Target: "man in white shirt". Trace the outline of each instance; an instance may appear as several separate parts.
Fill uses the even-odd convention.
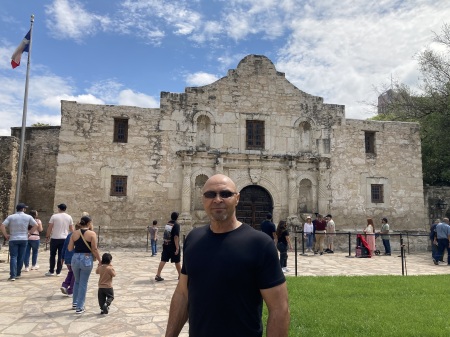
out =
[[[73,231],[73,220],[71,216],[66,213],[67,206],[64,204],[57,205],[58,209],[58,213],[53,214],[49,221],[46,237],[48,243],[50,238],[50,266],[49,271],[44,275],[49,276],[55,276],[55,264],[56,266],[56,276],[59,276],[62,268],[61,257],[63,245],[68,233]],[[58,255],[58,259],[56,261],[56,254]]]

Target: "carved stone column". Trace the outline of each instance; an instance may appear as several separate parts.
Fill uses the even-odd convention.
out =
[[[190,225],[192,218],[190,213],[191,209],[191,193],[192,195],[191,186],[192,160],[191,156],[185,155],[183,159],[183,180],[181,198],[181,213],[178,220],[183,219],[180,223],[185,224],[187,220]]]
[[[327,167],[327,161],[320,161],[319,164],[318,190],[318,212],[324,215],[329,212],[329,188],[328,190],[329,182],[329,170]]]
[[[297,226],[301,224],[301,223],[298,217],[298,207],[299,189],[296,182],[296,165],[294,161],[292,161],[289,168],[288,173],[288,210],[289,214],[288,219],[288,224],[290,225]],[[299,229],[296,226],[295,229]]]

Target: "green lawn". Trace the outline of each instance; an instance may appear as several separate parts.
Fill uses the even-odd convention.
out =
[[[287,277],[291,315],[290,336],[358,336],[367,337],[374,336],[378,337],[391,336],[450,336],[450,275],[437,275],[433,276],[378,276],[360,277],[356,276],[348,277]],[[264,323],[268,313],[264,310]]]

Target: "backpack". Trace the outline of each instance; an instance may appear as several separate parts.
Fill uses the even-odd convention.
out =
[[[168,245],[171,243],[172,239],[172,233],[173,224],[169,223],[168,222],[165,226],[163,236],[163,243],[164,245]]]

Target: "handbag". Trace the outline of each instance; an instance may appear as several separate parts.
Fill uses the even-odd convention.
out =
[[[92,250],[91,248],[85,239],[83,233],[81,232],[81,228],[80,230],[80,235],[83,240],[85,244],[91,252],[92,254]],[[93,254],[93,261],[95,262],[97,260],[95,256]]]

